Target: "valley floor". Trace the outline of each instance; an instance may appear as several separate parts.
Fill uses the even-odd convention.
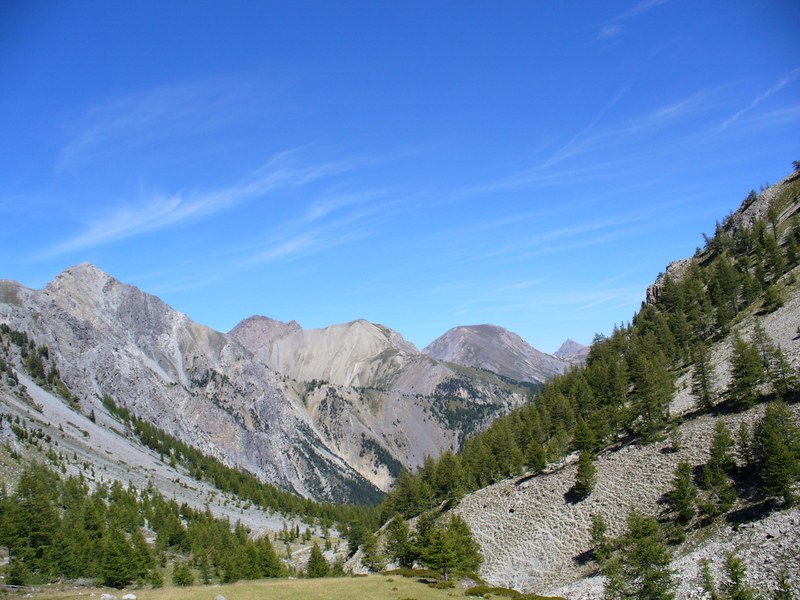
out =
[[[227,585],[180,587],[167,587],[155,589],[119,590],[61,585],[44,586],[26,591],[25,597],[37,600],[82,600],[89,596],[97,598],[104,593],[112,594],[119,598],[128,593],[134,593],[138,600],[210,600],[220,595],[229,600],[253,600],[265,598],[280,598],[284,600],[350,600],[356,598],[360,600],[395,600],[413,598],[417,600],[439,600],[468,597],[458,586],[450,589],[435,589],[417,579],[398,576],[373,575],[365,577],[355,577],[288,580],[284,579],[243,582]]]

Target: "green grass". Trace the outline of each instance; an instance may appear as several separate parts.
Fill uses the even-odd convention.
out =
[[[226,585],[194,586],[182,588],[170,586],[154,589],[117,590],[96,588],[73,588],[69,584],[38,587],[32,594],[33,600],[85,600],[93,592],[97,599],[101,593],[110,593],[120,598],[128,592],[136,593],[137,600],[211,600],[217,595],[222,595],[228,600],[263,600],[269,598],[279,598],[283,600],[349,600],[355,598],[366,600],[442,600],[450,598],[465,598],[463,590],[457,587],[452,589],[434,589],[416,579],[396,576],[371,575],[364,577],[355,577],[289,580],[285,579],[250,581]]]

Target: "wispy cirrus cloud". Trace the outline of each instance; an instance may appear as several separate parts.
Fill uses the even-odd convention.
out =
[[[756,108],[759,104],[791,83],[800,76],[800,67],[792,71],[769,88],[760,94],[755,98],[746,106],[739,110],[720,125],[719,131],[723,131],[740,119],[743,115]]]
[[[658,6],[667,2],[669,0],[642,0],[631,7],[612,18],[601,27],[598,37],[608,39],[616,37],[625,32],[622,23],[636,17],[648,12]]]
[[[253,242],[243,249],[239,265],[244,268],[275,260],[290,258],[294,256],[321,252],[367,237],[379,229],[378,225],[387,221],[398,214],[411,209],[404,198],[390,199],[385,191],[363,191],[325,197],[312,201],[298,218],[285,222],[262,239]]]
[[[45,251],[43,256],[51,257],[65,254],[69,252],[99,246],[189,222],[197,221],[281,189],[302,186],[353,167],[353,163],[346,161],[297,166],[291,158],[292,152],[285,152],[276,156],[245,181],[225,188],[207,191],[156,196],[141,202],[122,205],[96,219],[88,221],[81,232]]]
[[[140,152],[146,148],[151,153],[165,146],[178,143],[193,144],[209,135],[219,138],[228,132],[246,124],[252,127],[281,106],[275,86],[268,89],[241,78],[225,77],[211,77],[197,80],[174,83],[115,96],[88,107],[82,115],[63,127],[65,140],[55,159],[55,169],[60,172],[83,168],[127,152]]]
[[[732,83],[701,88],[667,103],[619,119],[607,118],[610,111],[622,102],[632,88],[631,84],[624,86],[583,126],[566,141],[530,166],[486,182],[464,188],[451,197],[482,195],[516,189],[550,187],[577,180],[603,176],[611,172],[619,173],[623,162],[633,162],[642,156],[702,139],[704,135],[718,127],[715,121],[722,107],[729,103],[728,96]],[[794,114],[780,114],[774,118],[792,119]],[[669,142],[664,141],[661,134],[669,128]]]

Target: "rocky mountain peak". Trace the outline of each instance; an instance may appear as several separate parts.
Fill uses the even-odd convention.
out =
[[[569,356],[577,353],[581,351],[587,347],[569,338],[552,354],[555,356],[560,357]]]
[[[567,339],[553,355],[572,364],[582,364],[586,362],[590,348],[571,339]]]
[[[488,324],[454,327],[428,345],[422,352],[436,359],[492,371],[504,376],[521,381],[542,382],[563,371],[568,364],[558,358],[535,349],[518,335],[499,326]]]
[[[287,323],[264,316],[254,315],[241,321],[227,333],[253,353],[263,348],[268,347],[277,340],[297,332],[302,331],[302,327],[294,320]]]

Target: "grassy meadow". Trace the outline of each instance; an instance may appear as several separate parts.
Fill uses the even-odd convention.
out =
[[[146,588],[135,590],[116,590],[104,588],[78,588],[67,586],[40,586],[32,596],[37,600],[85,600],[93,594],[96,600],[103,593],[110,593],[121,599],[123,595],[130,592],[136,594],[138,600],[213,600],[219,594],[230,600],[262,600],[272,598],[284,600],[349,600],[357,598],[361,600],[441,600],[449,598],[465,598],[464,591],[457,587],[449,589],[435,589],[419,579],[392,575],[371,575],[364,577],[353,577],[310,579],[274,579],[242,582],[226,585],[201,585],[186,587],[167,586],[155,589]]]

